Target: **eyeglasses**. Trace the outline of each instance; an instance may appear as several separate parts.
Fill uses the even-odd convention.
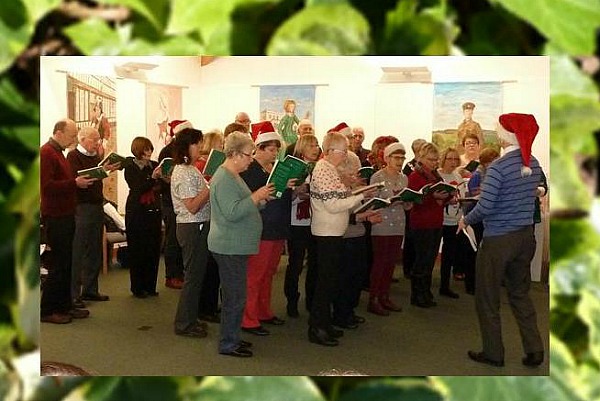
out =
[[[347,154],[348,152],[347,150],[335,149],[331,149],[332,152],[335,152],[343,154]]]
[[[391,156],[389,157],[395,160],[403,160],[407,158],[404,156]]]
[[[437,158],[426,158],[426,160],[433,162],[437,162],[440,160]]]
[[[460,161],[460,158],[448,158],[450,157],[446,158],[445,160],[456,161]]]
[[[478,145],[478,142],[471,141],[467,141],[466,143],[465,141],[465,146],[468,145]]]

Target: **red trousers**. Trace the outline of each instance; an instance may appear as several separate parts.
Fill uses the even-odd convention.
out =
[[[390,289],[395,265],[399,258],[401,253],[401,247],[403,236],[372,236],[373,258],[370,276],[370,297],[389,297]]]
[[[260,320],[266,320],[271,319],[274,315],[271,309],[271,293],[273,277],[276,272],[284,246],[286,240],[261,240],[259,246],[259,253],[256,255],[251,255],[248,260],[247,279],[247,298],[242,323],[242,327],[247,328],[254,328],[260,326]]]

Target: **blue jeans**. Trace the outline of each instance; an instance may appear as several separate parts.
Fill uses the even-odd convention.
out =
[[[221,281],[222,295],[221,322],[221,328],[219,346],[219,352],[230,352],[238,348],[240,341],[240,334],[241,326],[246,300],[246,290],[247,268],[248,255],[227,255],[212,253],[219,267],[219,273]]]

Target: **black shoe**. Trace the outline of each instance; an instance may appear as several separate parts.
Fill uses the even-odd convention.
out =
[[[440,289],[439,291],[439,295],[442,296],[444,296],[455,299],[459,298],[459,295],[451,290],[449,289]]]
[[[287,315],[292,318],[297,318],[300,316],[297,304],[288,304],[286,308],[287,312]]]
[[[333,325],[343,329],[355,329],[358,327],[358,323],[354,322],[351,317],[350,321],[338,321],[334,320]]]
[[[178,335],[182,336],[198,338],[202,338],[206,337],[208,333],[207,334],[206,328],[200,325],[198,325],[186,330],[175,330],[175,334]]]
[[[220,323],[220,318],[219,314],[215,313],[213,314],[200,314],[198,317],[198,319],[206,322],[213,323]]]
[[[469,351],[468,352],[468,357],[474,361],[481,363],[486,364],[497,367],[503,367],[504,365],[504,361],[502,360],[498,361],[490,359],[485,356],[483,352]]]
[[[154,297],[159,295],[160,294],[156,291],[154,291],[146,293],[148,294],[148,296]]]
[[[109,296],[98,293],[94,293],[96,294],[82,294],[81,299],[91,301],[109,301]]]
[[[75,298],[72,303],[72,307],[78,309],[84,309],[86,306],[87,305],[83,302],[81,298]]]
[[[254,345],[252,343],[247,341],[241,340],[240,341],[239,346],[245,348],[250,348]]]
[[[257,326],[259,327],[247,328],[242,327],[242,331],[255,335],[260,336],[266,336],[270,334],[270,332],[266,329],[261,326]]]
[[[148,293],[147,293],[144,291],[140,292],[133,293],[133,296],[137,298],[143,299],[148,297]]]
[[[308,333],[309,341],[313,343],[325,346],[337,346],[339,343],[337,339],[331,338],[328,334],[326,330],[320,329],[314,327],[310,327]]]
[[[536,367],[542,364],[542,363],[544,359],[544,351],[540,351],[538,352],[527,353],[526,356],[522,360],[523,365],[531,367]]]
[[[336,329],[332,326],[330,326],[330,327],[326,329],[326,331],[329,337],[334,338],[332,339],[343,337],[344,333],[344,331],[342,330]]]
[[[236,349],[228,352],[218,352],[222,355],[224,355],[236,357],[252,357],[253,355],[252,351],[251,351],[246,348],[242,346],[240,346]]]
[[[366,319],[364,317],[356,315],[353,315],[352,317],[352,321],[357,324],[361,324],[366,322]]]
[[[429,300],[419,301],[415,300],[411,300],[411,305],[412,305],[423,308],[428,308],[437,306],[437,303],[434,301]]]
[[[260,322],[264,324],[277,325],[283,325],[285,322],[285,320],[281,319],[276,316],[273,316],[272,318],[265,320],[260,320]]]

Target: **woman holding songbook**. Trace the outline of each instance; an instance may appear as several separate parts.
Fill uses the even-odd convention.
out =
[[[262,226],[262,220],[258,208],[267,201],[273,189],[273,185],[265,185],[252,192],[239,174],[246,170],[253,160],[254,143],[249,135],[239,132],[233,132],[226,138],[224,148],[226,160],[217,170],[211,181],[210,197],[212,226],[208,236],[208,246],[218,264],[222,291],[221,328],[218,353],[236,357],[249,357],[253,355],[249,349],[252,344],[240,339],[240,330],[246,299],[246,291],[247,263],[249,255],[258,253]]]
[[[288,265],[285,272],[284,293],[287,300],[287,316],[294,318],[299,317],[298,304],[300,296],[298,286],[299,280],[304,264],[305,254],[307,258],[307,268],[305,282],[305,307],[309,312],[316,281],[316,256],[316,244],[310,229],[311,220],[310,199],[310,173],[303,184],[299,182],[292,194],[290,237],[287,242],[288,248]],[[318,159],[320,152],[318,140],[313,134],[306,134],[299,137],[295,145],[294,156],[314,165]]]
[[[265,336],[271,334],[262,324],[281,325],[285,322],[274,314],[271,307],[271,297],[273,276],[276,272],[285,243],[289,236],[291,201],[291,189],[286,189],[280,198],[270,200],[260,211],[262,222],[262,230],[258,253],[250,256],[248,260],[247,285],[247,301],[241,326],[243,331],[259,336]],[[267,184],[268,179],[283,142],[280,136],[275,131],[271,123],[267,121],[252,125],[256,138],[255,142],[256,148],[254,159],[246,171],[240,174],[250,189],[255,190]]]
[[[223,151],[223,145],[224,139],[223,135],[219,129],[214,129],[204,134],[202,142],[200,144],[199,155],[198,159],[195,163],[195,165],[200,172],[202,172],[207,161],[210,153],[213,148],[219,151]],[[204,175],[204,178],[208,181],[210,181],[211,177],[210,175]]]
[[[458,242],[459,238],[457,232],[458,221],[462,215],[459,203],[454,199],[446,204],[444,208],[444,215],[442,235],[443,241],[440,273],[441,279],[439,294],[450,298],[457,298],[460,296],[450,289],[450,279],[453,268],[454,270],[454,277],[458,279],[464,278],[464,266],[456,261],[455,256],[457,252]],[[447,148],[441,155],[440,166],[438,172],[445,182],[455,185],[463,181],[463,179],[457,170],[460,161],[460,157],[457,149],[453,148]],[[461,187],[457,196],[465,193]]]
[[[390,311],[401,312],[402,308],[390,299],[390,288],[396,263],[400,256],[405,227],[405,215],[404,211],[412,208],[412,202],[395,202],[388,207],[381,209],[382,222],[372,226],[371,233],[373,252],[373,258],[370,275],[370,298],[367,310],[371,313],[382,316],[388,316]],[[404,145],[397,142],[384,147],[383,157],[385,162],[385,167],[374,174],[371,178],[371,183],[384,182],[385,186],[379,190],[377,197],[386,199],[395,195],[408,185],[408,179],[402,172],[403,165],[406,158]]]
[[[310,341],[317,344],[327,346],[334,346],[338,345],[337,337],[343,336],[343,331],[334,329],[332,325],[331,308],[332,297],[337,285],[343,247],[343,237],[349,222],[350,211],[354,209],[366,196],[371,195],[374,191],[352,195],[344,184],[336,168],[340,164],[346,159],[348,151],[348,140],[343,134],[333,132],[326,134],[323,143],[323,158],[318,161],[313,171],[310,192],[312,213],[311,232],[315,237],[317,245],[317,281],[310,311],[308,336]]]
[[[429,192],[423,199],[422,203],[415,203],[410,214],[410,234],[412,238],[415,250],[415,259],[411,271],[411,304],[423,308],[429,308],[437,305],[431,291],[432,273],[439,248],[442,233],[444,206],[452,195],[448,192],[440,190],[433,192]],[[408,187],[418,191],[426,185],[443,181],[437,170],[439,158],[438,148],[432,143],[427,143],[420,148],[418,159],[418,164],[408,178]]]
[[[126,221],[130,274],[130,290],[136,298],[144,298],[158,295],[156,287],[161,246],[161,225],[160,184],[161,170],[157,162],[151,159],[154,147],[149,139],[145,137],[137,137],[132,140],[131,151],[134,157],[128,157],[124,165],[124,175],[129,188],[129,192],[126,203]]]
[[[177,240],[182,249],[184,268],[184,281],[177,308],[174,325],[176,334],[191,337],[203,337],[207,335],[205,323],[201,324],[197,322],[200,295],[206,273],[209,253],[207,242],[207,238],[210,227],[210,216],[209,189],[208,184],[195,165],[199,155],[199,149],[202,138],[202,132],[195,129],[185,129],[177,135],[174,145],[174,159],[176,164],[172,172],[170,188],[174,211],[176,215],[176,230]]]

